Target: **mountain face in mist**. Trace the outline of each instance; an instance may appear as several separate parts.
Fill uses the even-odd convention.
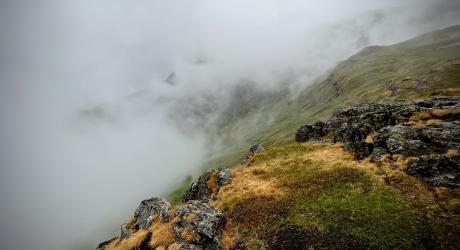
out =
[[[237,152],[218,159],[219,164],[204,172],[192,183],[186,183],[166,199],[153,197],[142,201],[130,221],[121,226],[121,231],[116,237],[101,243],[97,249],[377,249],[455,249],[460,239],[460,53],[460,25],[431,32],[404,42],[388,46],[372,46],[363,49],[338,65],[294,97],[285,92],[263,92],[241,85],[232,94],[234,100],[239,100],[226,109],[227,119],[220,123],[217,133],[224,134],[231,140],[235,133],[251,132],[248,139],[259,142],[242,155]],[[256,115],[272,121],[262,124],[251,124],[251,117]],[[244,132],[237,130],[245,125],[251,128]]]

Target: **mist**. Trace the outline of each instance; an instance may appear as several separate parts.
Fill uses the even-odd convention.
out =
[[[225,148],[217,133],[219,121],[234,101],[232,91],[244,84],[257,91],[286,91],[293,94],[307,86],[342,60],[368,45],[387,45],[403,41],[424,33],[460,23],[460,4],[455,1],[395,1],[348,1],[330,0],[322,2],[261,0],[215,1],[128,0],[30,1],[9,0],[0,2],[0,221],[0,240],[2,249],[94,249],[98,243],[114,236],[122,222],[129,220],[141,199],[168,194],[189,175],[198,176],[202,163]],[[241,136],[241,146],[245,145],[245,136]]]

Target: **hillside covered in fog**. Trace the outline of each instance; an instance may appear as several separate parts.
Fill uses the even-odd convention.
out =
[[[202,1],[162,0],[134,1],[7,0],[0,3],[0,174],[0,248],[9,250],[93,249],[105,240],[100,249],[249,249],[364,248],[445,249],[454,248],[459,239],[458,203],[458,114],[460,42],[460,3],[452,0],[324,1],[320,2],[264,0],[206,0]]]
[[[242,92],[242,104],[250,105],[253,109],[235,109],[235,118],[230,117],[221,129],[232,140],[235,126],[251,126],[244,119],[252,116],[271,117],[272,121],[259,126],[248,139],[263,143],[254,145],[243,156],[238,154],[224,157],[228,168],[217,166],[169,196],[169,200],[154,197],[142,201],[129,222],[122,224],[119,236],[101,243],[97,249],[354,249],[455,249],[460,237],[459,203],[460,173],[460,77],[460,25],[431,32],[407,41],[389,46],[373,46],[365,48],[341,63],[294,98],[290,98],[283,92],[278,95],[263,95],[255,100],[243,96],[251,94],[250,90]]]

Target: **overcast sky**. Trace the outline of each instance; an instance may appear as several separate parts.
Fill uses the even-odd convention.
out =
[[[186,133],[170,120],[171,106],[184,99],[207,95],[227,101],[229,91],[243,79],[249,79],[258,87],[267,88],[278,87],[289,75],[294,87],[303,87],[340,61],[368,45],[386,45],[406,40],[422,33],[460,23],[459,5],[454,1],[386,0],[325,0],[321,1],[281,0],[186,0],[182,1],[168,0],[2,0],[0,5],[0,240],[2,249],[87,249],[112,236],[122,222],[128,220],[142,199],[165,194],[189,174],[197,174],[199,166],[210,154],[206,130],[194,129]],[[176,73],[174,87],[163,82],[172,72]],[[220,116],[220,106],[211,111]]]

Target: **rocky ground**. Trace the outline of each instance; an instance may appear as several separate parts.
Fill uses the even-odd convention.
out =
[[[321,139],[327,135],[334,143],[343,143],[345,149],[354,153],[358,160],[370,156],[373,161],[378,161],[384,156],[391,156],[399,155],[410,159],[407,165],[406,172],[423,180],[431,185],[437,186],[460,187],[460,97],[437,96],[427,100],[397,102],[391,103],[369,103],[358,105],[348,109],[338,111],[326,122],[317,122],[312,125],[305,125],[296,132],[295,141],[300,142],[305,142],[311,139]]]

